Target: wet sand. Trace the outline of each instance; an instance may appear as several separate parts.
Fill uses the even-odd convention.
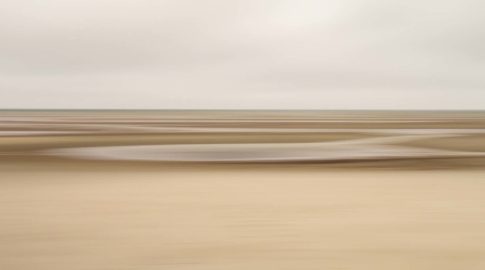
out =
[[[393,116],[378,114],[340,116],[300,112],[295,114],[284,112],[254,115],[249,113],[204,115],[189,112],[165,114],[95,113],[10,113],[1,115],[0,130],[11,132],[0,136],[0,269],[17,270],[72,269],[76,270],[119,269],[354,269],[485,270],[485,158],[481,157],[484,122],[483,114],[417,114]],[[307,146],[319,158],[312,160],[295,160],[294,156]],[[262,149],[286,160],[256,160],[254,154]],[[156,159],[138,161],[124,151],[128,148],[145,157],[148,150]],[[237,120],[252,118],[253,122],[272,121],[272,125],[261,127],[246,122],[236,127]],[[381,120],[377,125],[366,124],[367,129],[343,123],[357,121]],[[174,148],[193,160],[167,160],[176,154],[166,149]],[[439,122],[439,128],[426,129],[418,119]],[[187,127],[175,131],[169,122],[175,118]],[[210,119],[218,123],[217,127],[198,123]],[[399,127],[401,122],[406,125],[418,120],[414,128]],[[81,156],[74,154],[79,150],[88,151],[88,155]],[[230,125],[221,125],[220,120],[232,120]],[[299,124],[286,124],[290,117]],[[111,146],[121,152],[108,152]],[[286,146],[294,152],[282,151]],[[310,118],[312,125],[303,124]],[[236,159],[242,154],[247,160]],[[109,154],[100,159],[100,153]]]

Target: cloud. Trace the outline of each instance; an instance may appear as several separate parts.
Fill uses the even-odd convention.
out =
[[[323,1],[315,0],[204,0],[46,0],[42,1],[20,0],[5,0],[0,13],[0,107],[54,108],[280,108],[323,109],[327,108],[468,109],[485,109],[485,103],[476,100],[485,100],[485,50],[485,18],[480,14],[485,4],[477,0],[451,1],[426,0],[422,1],[356,0]]]

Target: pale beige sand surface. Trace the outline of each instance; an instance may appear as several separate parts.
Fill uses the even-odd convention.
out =
[[[481,112],[233,111],[0,111],[0,270],[204,270],[289,269],[375,270],[485,270],[485,113]]]
[[[128,168],[118,172],[111,169],[65,169],[51,166],[34,173],[14,166],[4,166],[0,174],[0,269],[16,270],[181,269],[286,269],[445,270],[485,270],[485,171],[336,171],[289,169],[252,169],[224,168],[205,170],[178,169],[142,171]]]

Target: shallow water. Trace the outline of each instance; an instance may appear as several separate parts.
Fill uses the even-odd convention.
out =
[[[50,155],[54,155],[79,158],[92,159],[119,160],[171,161],[194,161],[211,162],[238,161],[242,162],[295,161],[329,161],[358,160],[403,159],[447,157],[485,157],[485,152],[452,151],[404,146],[399,146],[399,143],[425,138],[430,139],[453,136],[454,132],[450,134],[433,132],[430,134],[416,129],[415,133],[421,135],[397,135],[367,139],[347,140],[332,142],[310,143],[289,143],[225,144],[153,145],[119,146],[109,146],[74,148],[55,149],[42,152]],[[463,130],[460,134],[466,134]]]

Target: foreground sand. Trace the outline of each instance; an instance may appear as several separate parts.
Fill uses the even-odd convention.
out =
[[[485,269],[485,171],[338,171],[298,169],[240,169],[236,167],[205,170],[174,169],[145,171],[126,169],[117,172],[105,169],[94,170],[47,167],[35,173],[13,166],[4,166],[2,171],[0,195],[0,269],[16,270],[159,269],[364,269],[401,269],[474,270]]]

